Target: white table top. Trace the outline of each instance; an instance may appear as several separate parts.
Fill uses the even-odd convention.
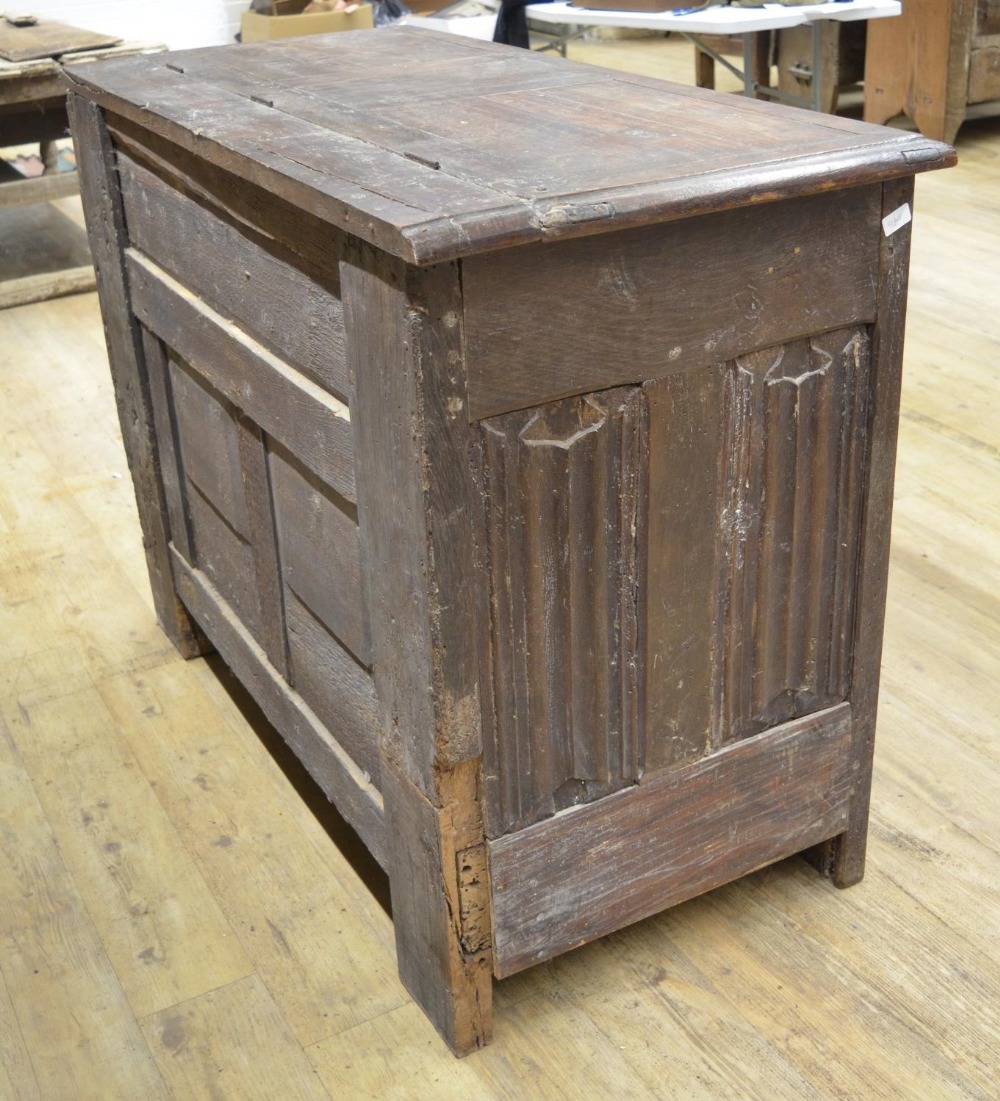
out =
[[[742,34],[751,32],[782,29],[824,20],[850,21],[899,16],[901,9],[900,0],[851,0],[845,3],[828,3],[790,7],[778,4],[767,4],[762,8],[741,8],[725,6],[713,6],[701,11],[685,15],[677,15],[672,12],[645,12],[607,11],[576,7],[569,3],[531,4],[525,10],[532,21],[555,24],[604,25],[710,35]]]

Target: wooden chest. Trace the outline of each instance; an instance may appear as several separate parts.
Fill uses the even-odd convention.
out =
[[[456,1052],[488,1041],[492,977],[503,977],[783,857],[806,849],[839,886],[859,880],[863,865],[885,588],[913,173],[951,163],[952,151],[925,138],[407,28],[127,60],[76,71],[70,106],[123,430],[139,501],[155,600],[163,627],[187,655],[215,646],[389,873],[401,977]]]

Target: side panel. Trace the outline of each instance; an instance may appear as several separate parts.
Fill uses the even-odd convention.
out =
[[[344,324],[339,292],[340,235],[305,218],[296,219],[255,189],[159,139],[109,132],[98,109],[74,100],[82,161],[102,157],[103,176],[90,172],[91,238],[109,237],[98,249],[110,277],[102,293],[119,367],[116,385],[139,502],[150,537],[150,566],[160,617],[177,641],[197,637],[185,623],[188,613],[250,689],[324,789],[384,863],[377,710],[372,676],[367,605],[361,574],[355,486],[354,435],[348,403]]]
[[[485,710],[485,758],[489,836],[499,837],[581,802],[589,802],[789,720],[823,710],[849,699],[865,461],[871,353],[867,326],[837,330],[633,387],[612,389],[486,420],[480,424],[485,562],[491,580],[489,666],[492,707]]]

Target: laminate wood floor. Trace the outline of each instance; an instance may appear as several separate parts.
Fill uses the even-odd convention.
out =
[[[76,296],[0,313],[0,1099],[87,1099],[437,1099],[659,1098],[776,1101],[895,1099],[996,1101],[1000,1093],[1000,547],[1000,118],[962,127],[959,168],[919,179],[890,588],[868,872],[862,885],[840,893],[795,858],[497,985],[494,1045],[460,1062],[453,1059],[396,979],[387,883],[215,659],[181,662],[154,623],[132,493],[118,432],[95,295]],[[690,78],[690,52],[670,42],[581,44],[579,56]]]

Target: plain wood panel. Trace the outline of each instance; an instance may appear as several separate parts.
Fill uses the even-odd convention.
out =
[[[283,449],[273,448],[268,455],[283,582],[344,646],[366,667],[371,665],[370,625],[360,558],[360,537],[355,509],[325,486]]]
[[[252,636],[262,644],[262,618],[251,545],[235,531],[213,504],[192,485],[187,493],[187,503],[192,527],[194,567],[203,571]]]
[[[575,808],[515,834],[489,842],[497,974],[509,974],[696,895],[839,833],[846,823],[851,785],[850,765],[851,709],[847,704],[788,723],[593,804]]]
[[[35,773],[44,771],[46,758],[60,758],[74,762],[39,789],[39,799],[67,868],[74,880],[135,1015],[141,1017],[248,975],[253,969],[186,848],[94,688],[24,707],[11,721],[26,767]]]
[[[141,334],[149,381],[157,444],[159,451],[165,502],[169,524],[169,540],[189,563],[194,559],[191,544],[190,520],[187,514],[184,475],[180,457],[180,445],[178,435],[177,412],[173,404],[173,388],[171,382],[171,367],[166,346],[149,330],[143,327]]]
[[[244,485],[241,477],[240,450],[235,411],[222,395],[207,386],[191,368],[170,355],[168,368],[170,391],[184,477],[193,483],[241,538],[248,539],[249,525]]]
[[[338,257],[341,237],[329,228],[323,234],[328,255],[325,274],[309,264],[310,271],[299,270],[294,252],[253,227],[238,223],[227,207],[227,192],[212,196],[217,206],[191,199],[120,151],[117,159],[131,243],[196,294],[221,315],[233,321],[267,348],[344,400],[348,392],[342,307],[339,298]],[[267,295],[268,310],[260,310],[261,297]]]
[[[874,318],[880,188],[861,188],[800,199],[774,207],[726,212],[690,222],[671,224],[553,246],[530,245],[498,256],[473,257],[463,263],[469,380],[469,412],[473,419],[624,383],[645,381],[727,360],[751,350]]]
[[[240,474],[243,483],[247,504],[250,543],[261,621],[261,642],[271,664],[287,679],[288,667],[283,592],[278,555],[278,546],[270,472],[268,460],[269,441],[260,428],[243,415],[238,420]]]
[[[364,772],[375,789],[380,787],[380,767],[378,737],[380,726],[377,700],[371,675],[356,663],[324,626],[291,592],[286,595],[287,635],[291,683],[338,743]]]
[[[286,1021],[259,976],[254,975],[148,1017],[143,1022],[144,1033],[173,1096],[212,1101],[221,1096],[238,1097],[243,1101],[272,1101],[276,1096],[288,1101],[327,1101],[329,1095],[317,1077],[305,1053],[294,1042]],[[264,1047],[281,1054],[264,1059],[257,1057]]]
[[[719,608],[719,565],[716,552],[722,474],[728,431],[724,416],[724,370],[719,366],[673,374],[643,387],[649,410],[649,499],[647,517],[647,580],[640,593],[644,604],[645,652],[642,671],[645,679],[646,761],[653,771],[707,752],[714,734],[716,645],[710,629]]]
[[[204,303],[150,260],[129,249],[128,262],[133,307],[139,320],[233,405],[299,457],[304,464],[349,501],[355,500],[353,435],[348,408],[278,358]]]

